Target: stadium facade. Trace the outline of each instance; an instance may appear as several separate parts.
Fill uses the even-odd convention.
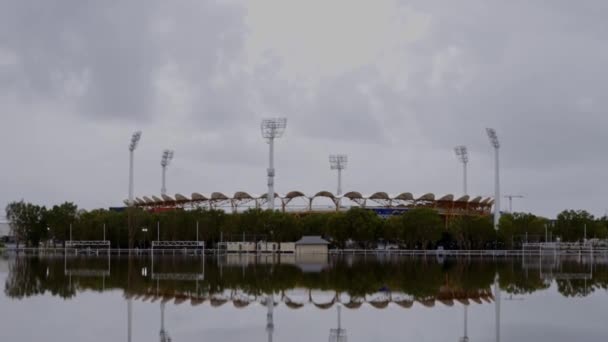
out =
[[[427,193],[420,196],[415,196],[409,192],[405,192],[390,196],[387,192],[376,192],[367,196],[355,191],[351,191],[339,196],[327,191],[320,191],[311,196],[299,191],[291,191],[285,194],[275,193],[275,203],[279,203],[281,212],[305,213],[318,212],[344,211],[354,207],[367,208],[374,211],[381,216],[388,216],[400,214],[412,208],[432,208],[438,211],[442,216],[487,215],[491,213],[494,202],[493,198],[488,198],[464,196],[456,198],[451,193],[437,198],[434,193]],[[259,195],[252,195],[242,190],[229,195],[219,192],[214,192],[207,195],[197,192],[193,193],[188,197],[178,193],[173,197],[166,195],[137,197],[134,201],[134,206],[153,211],[161,211],[177,209],[183,209],[188,210],[200,208],[211,209],[221,209],[235,213],[252,208],[264,208],[267,203],[267,194]]]

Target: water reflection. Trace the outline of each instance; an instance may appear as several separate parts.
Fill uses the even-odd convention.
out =
[[[86,292],[107,293],[118,290],[122,292],[126,302],[127,341],[133,341],[133,327],[134,303],[158,303],[156,316],[160,312],[160,329],[154,328],[160,341],[171,341],[171,335],[165,325],[166,306],[170,303],[178,305],[188,302],[193,309],[205,303],[210,310],[244,310],[250,307],[264,307],[266,316],[264,331],[269,342],[274,340],[277,314],[299,317],[301,312],[308,316],[312,312],[333,311],[335,324],[329,330],[329,341],[347,341],[346,329],[342,327],[342,309],[347,317],[361,310],[390,310],[394,315],[422,308],[442,310],[461,306],[459,329],[452,332],[453,340],[469,341],[469,311],[472,306],[492,306],[495,313],[493,339],[501,341],[501,300],[509,300],[549,289],[553,285],[562,297],[585,298],[599,290],[605,293],[608,283],[608,260],[604,258],[589,259],[580,257],[504,259],[489,260],[471,259],[449,259],[444,260],[382,256],[378,257],[326,257],[302,258],[279,256],[234,255],[217,257],[169,256],[165,257],[141,257],[71,256],[58,255],[49,257],[11,257],[7,260],[8,270],[5,281],[5,296],[13,300],[39,296],[50,296],[74,300]]]

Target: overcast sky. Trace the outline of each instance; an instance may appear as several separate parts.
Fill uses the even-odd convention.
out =
[[[493,155],[484,128],[495,127],[501,140],[502,194],[523,194],[527,198],[514,200],[514,209],[552,216],[566,208],[583,208],[602,216],[608,208],[607,159],[608,2],[604,0],[420,1],[370,0],[227,0],[55,1],[0,0],[0,147],[2,154],[0,173],[0,205],[20,199],[48,205],[69,200],[86,209],[121,205],[128,191],[128,144],[132,131],[143,130],[143,137],[136,153],[136,196],[160,193],[160,158],[163,148],[175,149],[175,158],[168,172],[168,193],[266,191],[267,146],[261,138],[259,124],[263,117],[287,116],[288,128],[276,145],[276,190],[281,193],[297,189],[309,194],[322,190],[336,191],[336,175],[329,170],[328,153],[348,153],[350,162],[344,174],[344,190],[455,194],[462,194],[461,170],[453,151],[455,145],[466,144],[470,151],[469,194],[487,196],[493,195]]]

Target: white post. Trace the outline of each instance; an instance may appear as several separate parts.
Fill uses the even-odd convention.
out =
[[[588,225],[584,224],[584,243],[588,242],[587,241],[587,226]]]
[[[274,152],[274,139],[272,136],[269,140],[269,167],[267,171],[268,179],[268,193],[267,197],[268,203],[268,209],[274,211],[274,199],[275,201],[274,195],[275,191],[274,190],[274,177],[275,173],[274,166],[274,160],[273,156]]]
[[[500,218],[500,189],[499,166],[499,148],[495,146],[495,201],[494,206],[495,204],[494,213],[494,228],[498,231],[498,227]]]
[[[337,194],[338,196],[342,194],[342,169],[340,168],[338,168],[338,183]]]
[[[463,187],[464,195],[468,195],[468,191],[467,176],[467,162],[463,163]]]
[[[128,206],[133,206],[134,186],[134,151],[130,149],[129,168],[129,189]]]
[[[166,195],[166,166],[162,166],[162,180],[161,193],[162,195]]]

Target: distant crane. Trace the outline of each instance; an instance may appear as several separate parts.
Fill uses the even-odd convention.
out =
[[[504,197],[508,199],[509,201],[509,213],[512,213],[512,202],[513,198],[524,198],[524,196],[522,195],[505,195]]]

